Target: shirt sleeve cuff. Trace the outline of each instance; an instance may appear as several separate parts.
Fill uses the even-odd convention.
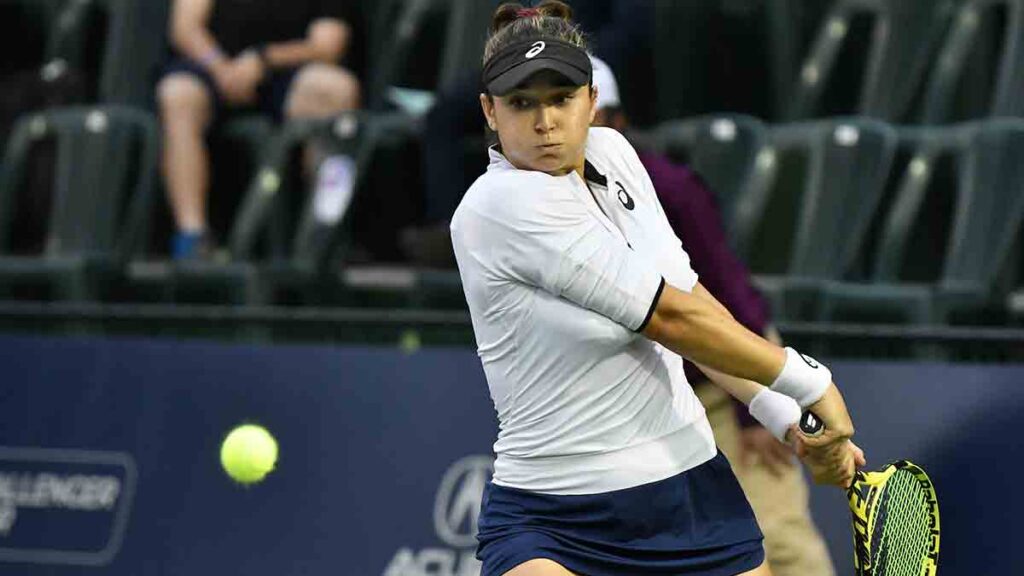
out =
[[[647,312],[640,325],[633,331],[637,333],[643,332],[655,312],[657,305],[666,283],[662,276],[651,301]]]

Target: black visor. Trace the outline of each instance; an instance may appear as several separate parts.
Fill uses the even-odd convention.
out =
[[[488,92],[493,95],[504,96],[534,74],[543,70],[550,70],[560,73],[574,86],[590,85],[592,75],[592,64],[586,52],[576,46],[559,40],[549,39],[536,39],[516,44],[505,48],[491,58],[483,72],[483,82]]]

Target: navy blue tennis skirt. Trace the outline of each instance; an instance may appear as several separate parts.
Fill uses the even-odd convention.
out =
[[[485,489],[479,523],[477,557],[483,564],[480,576],[499,576],[530,559],[545,558],[553,560],[575,573],[587,576],[691,575],[712,576],[733,576],[756,568],[764,562],[763,538],[751,508],[724,455],[720,452],[712,460],[668,479],[607,493],[566,496],[543,494],[489,484]]]

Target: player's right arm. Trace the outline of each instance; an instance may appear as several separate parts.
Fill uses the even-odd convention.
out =
[[[748,401],[755,393],[739,385],[744,379],[768,387],[779,378],[787,359],[785,350],[750,331],[733,319],[729,312],[698,284],[691,294],[668,286],[663,289],[643,330],[644,335],[717,374],[716,383],[725,383],[730,392],[736,394],[729,386],[740,392],[741,400]],[[819,483],[848,485],[856,465],[864,465],[863,453],[848,440],[854,434],[854,427],[842,397],[833,382],[822,397],[808,407],[824,421],[826,431],[822,436],[810,438],[794,430],[790,437],[795,447]],[[724,374],[733,380],[720,378]]]
[[[644,335],[696,363],[730,375],[768,385],[772,383],[782,371],[787,357],[784,349],[758,336],[734,320],[729,312],[711,297],[704,297],[706,291],[698,284],[691,293],[665,286],[643,331]]]

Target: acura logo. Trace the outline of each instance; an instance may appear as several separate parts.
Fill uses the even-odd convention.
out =
[[[475,455],[462,458],[449,467],[442,480],[435,499],[434,516],[435,529],[439,538],[449,545],[455,547],[469,547],[475,545],[478,523],[484,488],[493,473],[493,458],[488,456]]]

